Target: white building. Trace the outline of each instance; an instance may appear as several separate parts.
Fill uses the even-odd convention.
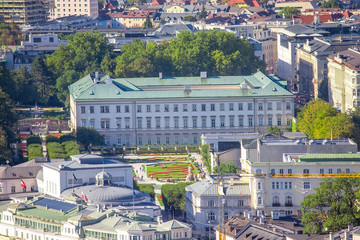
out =
[[[241,178],[238,176],[228,176],[223,179],[226,189],[226,193],[223,197],[224,201],[222,206],[218,190],[220,180],[220,176],[207,176],[207,179],[200,181],[186,187],[186,217],[194,226],[193,234],[198,239],[203,239],[204,236],[210,235],[214,235],[213,227],[220,223],[220,211],[223,211],[224,220],[236,215],[242,215],[247,212],[250,212],[251,206],[251,193],[248,182],[248,178]]]
[[[269,126],[276,125],[280,127],[290,126],[294,110],[294,96],[275,80],[259,72],[249,76],[229,76],[207,77],[204,71],[200,77],[190,77],[162,78],[162,74],[157,78],[134,78],[112,79],[108,76],[95,74],[86,76],[70,86],[70,101],[71,127],[75,130],[79,127],[92,127],[105,136],[105,143],[109,145],[158,144],[199,144],[201,134],[208,133],[229,133],[265,131]]]
[[[112,175],[112,183],[121,185],[132,188],[133,187],[132,166],[110,159],[94,155],[85,154],[83,155],[75,155],[71,156],[72,160],[60,162],[43,164],[43,169],[37,174],[37,183],[39,192],[45,194],[59,198],[61,198],[61,193],[66,189],[86,184],[95,184],[95,176],[102,170]]]

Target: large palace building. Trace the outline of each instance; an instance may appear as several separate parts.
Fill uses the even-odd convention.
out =
[[[233,133],[266,131],[271,126],[286,127],[291,124],[294,110],[294,95],[285,89],[281,82],[260,72],[247,76],[224,76],[208,77],[205,71],[198,77],[183,77],[163,78],[161,72],[157,78],[120,78],[114,79],[107,75],[95,73],[86,76],[70,86],[71,127],[75,130],[79,127],[92,127],[105,136],[105,144],[113,146],[155,144],[159,145],[182,144],[199,144],[201,134],[210,133]]]

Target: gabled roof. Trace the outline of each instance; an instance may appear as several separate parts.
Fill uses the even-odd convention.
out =
[[[186,228],[191,228],[191,226],[182,222],[178,221],[174,219],[167,222],[163,223],[159,225],[158,224],[157,230],[162,230],[169,231],[173,229]]]
[[[191,191],[193,195],[198,196],[219,196],[218,191],[218,182],[214,180],[203,180],[187,186],[186,189],[187,191]],[[250,196],[250,192],[249,185],[240,183],[241,184],[235,184],[231,186],[227,186],[226,191],[226,196]]]

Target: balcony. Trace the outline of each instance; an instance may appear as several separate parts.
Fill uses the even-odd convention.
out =
[[[285,207],[292,207],[294,205],[291,203],[285,203]]]
[[[273,203],[272,206],[275,207],[280,207],[281,206],[280,203]]]

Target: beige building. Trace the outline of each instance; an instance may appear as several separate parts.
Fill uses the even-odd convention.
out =
[[[295,1],[291,2],[287,1],[288,2],[276,2],[275,5],[275,12],[279,12],[280,11],[286,7],[293,7],[298,9],[302,12],[305,12],[305,10],[310,9],[314,9],[318,8],[318,7],[315,2],[311,1]]]
[[[14,22],[21,25],[34,25],[40,23],[46,22],[47,18],[46,5],[45,1],[41,0],[14,0],[10,1],[4,0],[0,0],[0,15],[4,18],[5,22]]]
[[[328,56],[328,62],[329,95],[329,100],[333,105],[343,112],[352,109],[357,106],[360,106],[360,52],[357,50],[348,48],[350,49]]]
[[[54,7],[49,10],[49,15],[51,20],[58,18],[70,16],[85,16],[83,15],[88,16],[95,18],[99,17],[98,16],[98,1],[96,0],[77,0],[79,1],[73,0],[53,0],[53,6]]]
[[[328,62],[327,57],[331,54],[345,50],[351,46],[356,45],[360,37],[354,37],[349,38],[339,37],[326,38],[317,37],[310,41],[308,39],[303,46],[297,46],[296,62],[297,66],[297,78],[299,82],[299,93],[309,99],[316,98],[321,98],[327,100],[328,97],[327,92],[328,71],[327,64]],[[320,88],[326,91],[319,92]]]

